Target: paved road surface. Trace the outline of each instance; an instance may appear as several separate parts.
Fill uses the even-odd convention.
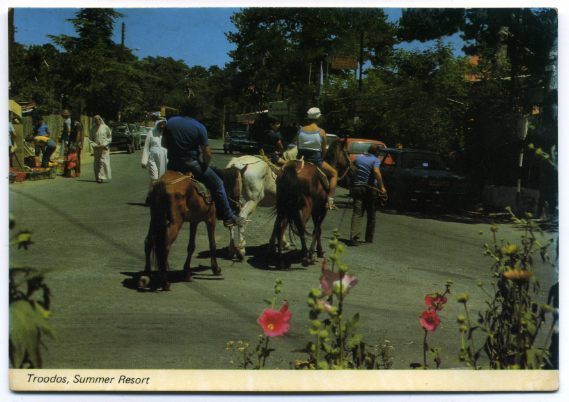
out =
[[[227,340],[244,340],[254,343],[261,330],[255,322],[265,306],[263,299],[272,296],[273,283],[278,277],[284,281],[282,297],[289,300],[292,317],[290,333],[272,342],[277,350],[269,361],[272,367],[289,368],[289,362],[303,355],[293,352],[308,341],[308,310],[306,299],[309,289],[319,285],[319,265],[306,268],[295,262],[290,270],[280,271],[267,268],[274,260],[265,247],[273,221],[270,209],[259,208],[247,230],[248,255],[242,264],[220,259],[224,277],[213,277],[209,268],[205,227],[200,226],[197,252],[192,265],[199,271],[193,283],[174,282],[171,292],[140,292],[135,289],[135,277],[143,268],[143,243],[149,221],[149,211],[143,204],[148,186],[148,175],[140,166],[141,153],[112,153],[113,179],[111,183],[95,184],[91,166],[84,166],[81,179],[60,178],[10,185],[10,210],[17,220],[17,229],[32,229],[35,243],[29,252],[11,250],[11,258],[15,263],[55,270],[47,276],[53,295],[53,323],[57,332],[57,340],[47,342],[44,368],[232,368],[225,346]],[[484,296],[476,285],[480,279],[488,283],[491,261],[482,255],[482,244],[490,239],[489,225],[465,217],[423,213],[402,215],[389,211],[378,212],[375,244],[346,249],[345,261],[360,280],[347,299],[348,312],[360,312],[362,333],[367,343],[376,344],[388,338],[394,346],[394,368],[408,368],[410,363],[422,359],[422,332],[418,317],[424,309],[424,294],[443,289],[448,278],[454,282],[453,292],[470,291],[473,308],[483,307]],[[459,336],[455,319],[461,307],[451,295],[449,304],[441,315],[443,323],[431,337],[431,346],[443,348],[443,368],[462,367],[457,359]],[[324,245],[337,227],[345,240],[349,232],[351,212],[347,207],[330,213],[324,224]],[[185,227],[174,247],[170,260],[173,269],[179,270],[183,264],[189,229]],[[519,237],[519,230],[509,225],[500,225],[500,236],[512,240]],[[216,236],[222,256],[228,241],[226,230],[219,224]],[[552,278],[551,269],[540,266],[542,287],[546,293]],[[223,166],[230,159],[219,151],[221,143],[215,142],[214,165]],[[349,200],[341,190],[337,197],[339,205]]]

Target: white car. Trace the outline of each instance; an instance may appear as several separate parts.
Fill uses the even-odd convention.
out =
[[[142,145],[144,145],[147,137],[148,135],[152,135],[152,132],[153,128],[151,127],[140,126],[140,133],[141,139],[140,141]]]

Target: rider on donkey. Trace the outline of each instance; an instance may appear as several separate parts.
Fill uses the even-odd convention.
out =
[[[205,184],[211,193],[218,211],[227,227],[235,225],[242,226],[246,221],[243,217],[239,217],[231,208],[222,180],[209,166],[212,155],[205,126],[194,118],[189,116],[197,116],[198,109],[194,102],[188,101],[182,106],[181,115],[170,118],[167,122],[164,137],[164,144],[168,151],[168,158],[167,169],[186,174],[190,171],[197,180]],[[198,158],[202,153],[202,161]]]
[[[312,107],[307,111],[306,124],[300,128],[297,136],[296,143],[298,151],[297,158],[303,157],[305,161],[310,162],[321,168],[330,179],[328,198],[328,209],[334,208],[334,203],[333,198],[338,179],[338,175],[336,170],[324,160],[325,153],[327,148],[325,131],[317,125],[318,121],[322,115],[320,109],[316,107]]]

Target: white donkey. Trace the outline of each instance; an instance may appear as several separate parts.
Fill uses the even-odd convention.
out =
[[[261,157],[249,155],[232,158],[225,168],[236,167],[241,171],[242,182],[241,197],[241,210],[239,215],[248,219],[258,206],[267,207],[271,207],[275,206],[276,200],[276,175],[271,168]],[[245,256],[245,246],[246,244],[244,236],[245,226],[241,228],[237,227],[232,228],[231,238],[229,246],[229,258],[236,256],[239,260],[243,260]],[[295,159],[296,155],[296,147],[284,153],[285,160]],[[283,248],[288,249],[289,243],[283,238]],[[274,244],[274,239],[271,238],[270,244]]]

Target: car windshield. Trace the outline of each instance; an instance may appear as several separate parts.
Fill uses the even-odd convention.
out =
[[[415,152],[408,153],[404,153],[401,158],[401,164],[402,168],[414,169],[437,170],[444,170],[445,168],[444,162],[442,160],[439,155],[429,153]]]
[[[367,142],[352,142],[349,146],[348,152],[352,154],[362,154],[366,153],[372,144],[373,143]]]
[[[128,130],[126,126],[117,126],[112,129],[113,134],[123,134],[127,132]]]

